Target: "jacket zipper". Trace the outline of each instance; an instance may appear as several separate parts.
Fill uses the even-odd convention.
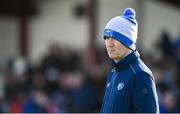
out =
[[[114,87],[113,88],[117,75],[115,68],[114,70],[114,74],[112,82],[113,82],[112,85],[110,95],[110,109],[112,113],[112,107],[113,103],[112,98],[113,100],[113,95],[112,95]]]
[[[106,90],[108,93],[105,93],[105,95],[104,99],[105,101],[104,100],[102,111],[104,111],[108,108],[107,103],[109,104],[110,95],[111,91],[111,89],[109,93],[108,90],[107,85],[106,84]],[[114,70],[115,71],[113,68],[111,72],[113,72],[110,76],[111,76],[112,79],[113,77]],[[112,81],[109,81],[111,82],[107,82],[111,84]],[[111,80],[111,79],[110,78],[110,80]]]

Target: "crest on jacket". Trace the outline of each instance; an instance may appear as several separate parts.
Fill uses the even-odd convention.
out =
[[[117,87],[117,89],[118,91],[122,89],[123,89],[124,85],[124,83],[120,82]]]

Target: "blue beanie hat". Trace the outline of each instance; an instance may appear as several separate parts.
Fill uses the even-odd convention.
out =
[[[135,44],[136,42],[138,29],[138,25],[135,17],[136,15],[135,11],[133,10],[135,9],[130,8],[126,8],[121,16],[118,16],[111,19],[107,24],[104,30],[103,37],[111,37],[117,40],[132,50],[135,50],[136,48]]]

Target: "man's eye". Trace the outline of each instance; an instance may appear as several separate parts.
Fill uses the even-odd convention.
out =
[[[105,36],[104,39],[105,40],[110,38]]]

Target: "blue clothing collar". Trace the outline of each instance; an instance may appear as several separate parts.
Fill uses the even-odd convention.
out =
[[[132,61],[136,60],[140,57],[140,53],[139,55],[138,51],[134,51],[132,52],[124,58],[121,60],[117,62],[113,61],[112,62],[112,66],[116,68],[117,69],[121,69],[125,67],[131,63]]]

